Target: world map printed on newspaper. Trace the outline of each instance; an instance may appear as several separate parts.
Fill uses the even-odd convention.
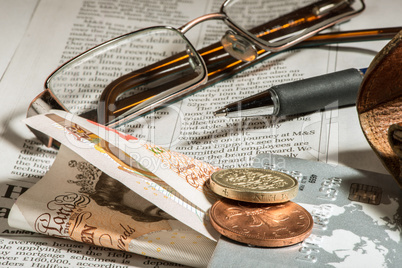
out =
[[[280,170],[284,172],[296,171],[299,182],[299,192],[297,197],[292,200],[305,208],[312,214],[314,221],[314,227],[311,235],[303,243],[288,247],[271,249],[250,247],[238,244],[228,239],[220,239],[209,267],[219,267],[219,263],[236,264],[237,268],[245,264],[245,255],[249,265],[256,267],[265,263],[273,264],[277,267],[399,267],[402,262],[401,250],[402,210],[400,203],[402,194],[398,186],[390,175],[381,174],[358,170],[339,165],[334,166],[323,163],[266,154],[256,156],[253,166]]]

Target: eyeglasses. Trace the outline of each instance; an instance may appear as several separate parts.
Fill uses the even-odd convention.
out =
[[[361,38],[391,38],[397,30],[383,31],[379,30],[354,32],[320,35],[316,35],[319,31],[351,18],[363,11],[365,7],[362,0],[325,0],[299,8],[298,4],[303,1],[226,0],[223,4],[219,13],[208,14],[191,21],[177,29],[165,26],[147,28],[118,37],[95,47],[67,62],[50,75],[45,84],[45,90],[32,102],[28,111],[28,116],[46,112],[53,108],[65,110],[113,127],[123,124],[166,103],[175,100],[236,73],[249,66],[298,44],[303,44],[312,45],[342,41],[355,41]],[[197,51],[184,35],[189,30],[202,21],[217,19],[224,21],[230,28],[219,42]],[[42,140],[48,142],[48,138],[39,136]],[[267,20],[268,14],[273,15]]]

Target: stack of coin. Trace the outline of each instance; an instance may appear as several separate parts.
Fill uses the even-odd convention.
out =
[[[290,175],[281,172],[264,169],[252,168],[238,168],[221,170],[213,173],[209,181],[209,186],[213,192],[226,198],[217,201],[212,207],[209,214],[212,225],[219,233],[236,241],[252,245],[266,247],[279,247],[292,245],[300,242],[310,235],[313,224],[313,220],[309,212],[299,205],[289,200],[297,196],[298,188],[298,181]]]

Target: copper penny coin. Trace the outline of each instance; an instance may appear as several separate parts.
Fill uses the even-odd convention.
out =
[[[210,217],[213,227],[221,234],[233,240],[251,245],[265,247],[280,247],[292,245],[301,242],[311,234],[313,223],[313,219],[309,212],[299,205],[291,201],[279,204],[271,204],[251,203],[238,201],[227,199],[223,199],[216,202],[210,209]]]

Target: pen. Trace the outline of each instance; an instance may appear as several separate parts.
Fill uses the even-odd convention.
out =
[[[264,91],[228,105],[214,112],[215,116],[239,117],[252,116],[281,116],[298,114],[316,111],[325,108],[332,108],[356,104],[357,93],[363,77],[365,70],[351,69],[345,70],[280,85],[274,86]]]

